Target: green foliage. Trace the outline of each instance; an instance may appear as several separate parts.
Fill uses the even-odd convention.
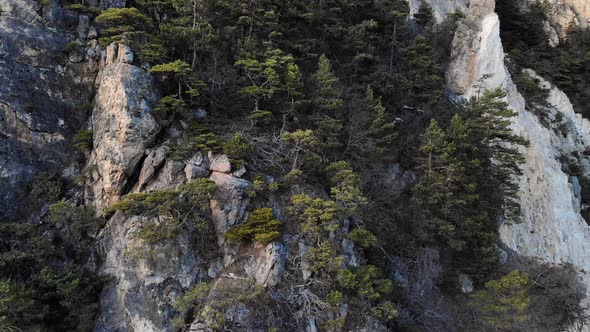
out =
[[[372,300],[377,300],[390,293],[393,291],[393,284],[391,280],[383,278],[380,270],[376,267],[372,265],[365,265],[360,267],[355,271],[344,269],[340,270],[338,274],[338,281],[343,288],[355,291],[360,297]]]
[[[293,157],[292,170],[298,169],[301,166],[300,155],[309,152],[317,146],[318,142],[313,131],[308,129],[309,130],[299,130],[292,132],[284,132],[281,138],[281,141],[290,145],[291,147],[291,153]]]
[[[367,249],[375,246],[378,244],[378,240],[376,236],[370,231],[366,229],[362,228],[357,228],[350,232],[347,236],[347,238],[353,241],[363,248]]]
[[[265,245],[281,238],[281,222],[274,217],[273,212],[271,208],[260,208],[253,211],[246,222],[230,229],[225,235],[227,239],[235,241],[245,240],[246,241],[255,241],[260,244]]]
[[[188,105],[183,99],[179,98],[175,95],[169,95],[161,98],[158,102],[158,104],[154,107],[154,111],[158,116],[163,124],[167,126],[171,124],[173,120],[179,117],[185,117],[189,114],[190,110]]]
[[[381,98],[375,98],[373,91],[368,85],[366,94],[365,101],[371,113],[371,118],[370,131],[373,138],[372,146],[369,147],[372,153],[381,157],[384,156],[393,144],[397,135],[396,130],[396,123],[390,120],[386,113],[381,101]]]
[[[172,147],[172,158],[175,160],[184,160],[193,156],[195,152],[200,150],[205,151],[219,152],[222,148],[222,145],[216,135],[208,130],[204,125],[198,124],[194,124],[185,132],[181,141]]]
[[[8,280],[2,280],[0,283],[0,327],[12,327],[25,326],[25,324],[32,324],[41,322],[48,309],[45,305],[44,308],[34,297],[34,292],[26,287],[22,284]]]
[[[339,306],[343,303],[344,297],[342,292],[338,291],[331,291],[326,297],[325,302],[329,304],[332,308],[339,308]]]
[[[80,130],[74,135],[73,139],[73,143],[74,147],[78,152],[83,153],[87,153],[91,151],[93,147],[93,131],[89,130]]]
[[[471,304],[480,313],[482,320],[496,328],[505,329],[509,329],[519,323],[524,323],[529,319],[527,310],[531,303],[531,298],[530,293],[532,284],[528,276],[520,271],[516,270],[497,280],[488,281],[485,285],[485,290],[478,291],[471,296]]]
[[[191,68],[189,64],[181,60],[175,60],[175,61],[167,63],[155,65],[150,69],[150,73],[157,75],[160,75],[165,78],[171,78],[180,80],[186,78],[191,72]]]
[[[175,61],[162,64],[155,65],[150,69],[150,73],[158,76],[165,80],[172,80],[176,82],[178,88],[177,93],[177,98],[182,98],[182,88],[185,84],[189,89],[190,92],[193,88],[190,83],[193,81],[197,83],[197,87],[201,85],[199,81],[194,81],[191,76],[192,72],[191,68],[189,64],[181,60],[175,60]]]
[[[384,322],[388,322],[398,318],[399,312],[396,307],[395,304],[390,301],[384,301],[371,308],[371,315],[376,318]]]
[[[285,175],[284,180],[288,183],[294,184],[299,183],[302,181],[304,174],[305,173],[301,170],[299,169],[295,169],[290,171]]]
[[[100,37],[99,41],[101,45],[105,46],[112,42],[118,41],[127,42],[131,42],[146,31],[150,30],[152,27],[152,22],[150,18],[144,15],[137,8],[109,8],[98,15],[95,20],[98,26],[101,37]]]
[[[68,313],[64,320],[67,330],[69,325],[72,329],[79,330],[85,330],[94,328],[94,319],[98,309],[98,299],[104,278],[99,277],[79,267],[73,266],[66,266],[65,268],[58,270],[46,268],[33,280],[38,286],[41,291],[42,299],[46,301],[51,298],[54,302],[64,309],[55,311]],[[50,316],[49,319],[54,318]]]
[[[425,134],[421,148],[422,155],[419,160],[420,179],[413,189],[413,197],[420,224],[417,230],[424,241],[443,243],[456,250],[464,263],[471,264],[470,269],[479,276],[492,269],[496,261],[497,219],[499,215],[516,222],[520,214],[515,176],[522,174],[519,166],[524,159],[515,146],[527,144],[524,140],[513,134],[510,128],[510,117],[515,115],[504,101],[505,92],[501,90],[484,91],[479,98],[475,97],[460,104],[458,114],[453,117],[447,128],[443,129],[433,119]]]
[[[332,66],[329,59],[323,54],[319,57],[318,68],[313,77],[317,87],[315,103],[319,106],[321,110],[330,112],[335,110],[343,105],[343,99],[340,98],[340,94],[336,86],[339,80],[334,74],[332,70]]]
[[[104,220],[95,216],[93,211],[84,207],[79,207],[65,201],[61,201],[50,206],[49,209],[50,214],[49,218],[52,223],[61,225],[67,235],[68,242],[71,243],[78,256],[88,252],[95,241],[95,238],[103,224]]]
[[[69,54],[75,51],[77,51],[81,49],[82,45],[80,42],[76,41],[73,41],[67,44],[63,51],[63,52],[67,54]]]
[[[438,62],[434,51],[424,36],[418,35],[412,44],[404,50],[402,54],[403,60],[403,67],[405,71],[405,78],[408,83],[408,87],[407,94],[408,102],[417,106],[430,108],[439,103],[441,103],[444,90],[444,79],[442,67]]]
[[[113,211],[119,210],[128,215],[141,215],[151,219],[142,224],[134,234],[136,238],[141,239],[149,244],[155,244],[174,237],[187,227],[202,230],[201,245],[204,245],[207,238],[211,233],[211,228],[207,219],[207,214],[209,210],[209,203],[217,187],[215,183],[206,179],[198,179],[181,186],[176,190],[164,190],[147,193],[139,193],[126,195],[108,210]]]
[[[416,24],[422,27],[426,26],[427,25],[433,21],[434,17],[432,8],[429,5],[425,0],[421,0],[420,5],[418,12],[415,13],[413,17],[416,22]]]
[[[251,38],[247,38],[239,55],[239,59],[235,62],[235,66],[239,67],[243,72],[249,85],[242,88],[240,92],[244,97],[250,100],[254,103],[254,108],[251,115],[259,118],[261,109],[261,103],[272,98],[277,93],[281,90],[287,90],[291,93],[295,93],[300,87],[300,81],[301,77],[297,73],[298,67],[294,64],[292,55],[287,55],[281,50],[277,48],[268,47],[262,52],[256,48],[255,42]]]
[[[352,215],[356,213],[359,208],[367,202],[360,188],[360,177],[352,169],[346,161],[340,161],[331,164],[325,169],[332,174],[331,181],[332,186],[330,190],[331,198],[343,207],[343,211],[348,215]]]
[[[211,282],[202,282],[197,284],[192,288],[186,291],[182,296],[178,298],[175,304],[176,308],[182,311],[188,311],[192,307],[201,305],[202,306],[205,302],[211,290],[213,283]]]
[[[6,328],[11,327],[26,331],[42,328],[52,331],[87,331],[93,328],[98,306],[98,298],[103,279],[79,266],[84,263],[83,258],[88,257],[89,237],[83,236],[86,229],[83,221],[79,220],[79,214],[75,207],[59,203],[50,208],[50,222],[58,218],[62,226],[56,228],[53,222],[47,225],[39,225],[8,223],[0,223],[0,327]],[[89,224],[88,228],[95,230],[98,226]],[[47,235],[50,231],[53,234],[51,240]],[[64,264],[64,259],[70,261]]]
[[[337,256],[336,252],[332,245],[329,241],[322,241],[319,245],[311,248],[308,251],[304,256],[305,261],[309,263],[308,269],[315,274],[332,274],[338,272],[342,267],[342,257]]]
[[[315,90],[313,99],[313,104],[317,107],[318,111],[312,117],[317,124],[316,134],[319,144],[326,153],[342,147],[341,138],[343,127],[342,121],[336,117],[340,115],[340,110],[344,104],[338,84],[339,80],[333,72],[332,66],[329,59],[325,55],[321,55],[318,64],[318,68],[312,77]]]
[[[262,125],[267,125],[271,123],[273,117],[273,113],[270,111],[263,110],[257,109],[259,110],[254,110],[250,113],[249,118],[252,122],[253,124]]]
[[[177,308],[188,314],[186,320],[189,324],[196,319],[203,320],[207,325],[215,330],[223,330],[225,325],[225,314],[227,310],[231,310],[241,304],[250,307],[264,308],[270,300],[269,294],[264,287],[255,285],[251,280],[234,280],[222,279],[212,283],[200,283],[183,295],[177,303]]]
[[[95,7],[86,6],[82,4],[72,4],[65,7],[69,10],[70,10],[74,11],[80,14],[92,15],[94,16],[98,15],[102,12],[99,8]]]
[[[233,137],[224,144],[223,147],[224,152],[229,158],[234,159],[242,160],[250,158],[253,151],[253,147],[250,142],[250,141],[245,138],[241,133],[236,133]]]
[[[34,176],[24,188],[21,194],[25,203],[22,208],[29,212],[46,204],[50,204],[59,201],[62,197],[65,191],[65,184],[61,177],[58,173],[49,171],[51,172],[41,172]]]
[[[339,223],[338,219],[340,215],[340,210],[335,202],[318,198],[313,198],[304,194],[300,194],[292,197],[291,202],[292,205],[290,209],[291,213],[294,214],[301,223],[302,230],[309,235],[317,237],[322,231],[329,232],[335,231],[339,227]]]

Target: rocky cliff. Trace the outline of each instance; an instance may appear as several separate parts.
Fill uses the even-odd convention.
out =
[[[0,2],[0,77],[3,82],[0,88],[0,187],[5,188],[1,194],[0,211],[14,211],[14,193],[17,187],[38,172],[59,168],[71,160],[71,155],[68,151],[68,142],[76,131],[85,125],[92,98],[94,79],[98,70],[99,51],[94,43],[86,40],[87,19],[64,11],[57,1],[50,1],[42,7],[36,1],[16,0],[8,0]],[[68,47],[75,39],[88,44],[84,49]],[[78,25],[80,34],[73,32]]]
[[[587,222],[580,214],[580,186],[577,178],[566,173],[563,163],[563,156],[576,156],[572,162],[581,165],[584,174],[588,174],[588,160],[585,152],[590,142],[590,122],[575,112],[566,95],[530,70],[530,75],[539,79],[542,86],[550,90],[548,111],[551,125],[544,124],[532,113],[525,108],[526,102],[513,83],[505,65],[505,55],[501,44],[499,19],[494,12],[495,1],[486,0],[478,1],[472,0],[466,13],[466,18],[457,30],[453,44],[453,59],[447,75],[450,85],[459,95],[468,96],[474,94],[474,86],[484,74],[494,75],[485,82],[488,87],[501,87],[509,90],[508,103],[519,114],[513,121],[513,130],[529,141],[531,145],[524,150],[526,162],[523,168],[524,174],[520,180],[520,197],[524,214],[521,222],[503,220],[501,227],[501,236],[505,245],[519,255],[534,257],[550,263],[571,263],[577,268],[586,285],[590,285],[587,273],[590,262],[587,249],[590,230]],[[577,1],[563,1],[553,6],[552,21],[562,27],[574,17],[581,24],[588,21],[588,3]],[[556,130],[559,120],[564,122],[567,132]]]
[[[43,5],[31,0],[1,0],[0,5],[0,78],[5,84],[0,84],[0,188],[0,211],[7,215],[14,214],[17,188],[40,171],[56,171],[71,179],[75,175],[82,175],[83,188],[76,196],[108,221],[98,236],[89,266],[109,278],[100,297],[100,311],[94,331],[175,331],[176,304],[185,291],[207,280],[211,287],[202,310],[187,328],[191,331],[212,331],[220,318],[232,328],[257,331],[268,327],[257,317],[264,308],[243,304],[261,288],[273,288],[273,298],[284,306],[305,306],[317,299],[305,288],[310,282],[310,263],[303,258],[311,249],[301,233],[289,229],[276,241],[265,244],[237,244],[225,239],[230,228],[246,222],[254,209],[261,207],[252,191],[256,181],[273,184],[273,177],[254,180],[247,168],[235,166],[226,154],[195,150],[189,158],[172,158],[169,146],[178,143],[178,134],[165,130],[153,114],[159,97],[156,80],[146,69],[139,66],[131,49],[124,44],[113,43],[104,48],[98,46],[96,29],[89,17],[66,10],[55,0]],[[465,13],[454,34],[446,79],[452,98],[469,97],[475,93],[474,85],[485,75],[492,75],[485,82],[486,88],[502,87],[508,90],[507,102],[518,114],[512,121],[511,128],[531,143],[521,151],[525,156],[519,194],[523,212],[522,220],[500,220],[499,225],[503,247],[499,252],[532,257],[551,264],[572,263],[590,291],[589,225],[582,215],[580,179],[567,173],[563,158],[580,165],[585,175],[590,176],[590,122],[576,113],[565,94],[531,70],[527,72],[549,90],[548,124],[526,109],[527,100],[520,94],[506,67],[498,15],[494,12],[495,0],[428,0],[439,23],[457,10]],[[108,210],[125,195],[177,190],[200,179],[210,179],[218,188],[208,204],[213,230],[213,252],[206,252],[194,239],[194,229],[176,234],[164,243],[150,244],[136,236],[142,225],[166,223],[165,218],[140,214],[133,215]],[[565,27],[571,22],[584,27],[590,20],[590,4],[582,0],[554,1],[550,24],[556,35],[563,37]],[[362,224],[362,220],[345,217],[329,236],[343,253],[339,268],[358,267],[361,258],[354,242],[346,238],[351,223]],[[71,147],[72,136],[80,129],[92,129],[92,147],[82,168],[74,162]],[[284,220],[289,203],[272,193],[264,193],[276,217]],[[289,188],[289,195],[312,191],[319,197],[329,197],[329,193],[319,186]],[[299,328],[317,332],[318,323],[301,312],[297,313]],[[359,331],[385,331],[385,326],[371,319],[355,328]],[[390,186],[406,187],[416,176],[409,171]],[[232,302],[219,309],[215,303],[240,293],[242,301]],[[125,1],[103,1],[94,3],[104,8],[125,6]],[[350,307],[342,304],[329,318],[345,317]],[[400,272],[404,266],[393,273],[400,286],[409,281]],[[411,13],[416,13],[421,1],[411,0]],[[395,168],[391,177],[402,176]]]

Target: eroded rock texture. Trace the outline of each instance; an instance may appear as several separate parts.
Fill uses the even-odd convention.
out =
[[[69,28],[77,27],[77,17],[71,16],[59,8],[56,2],[50,2],[42,8],[34,0],[2,0],[0,4],[0,86],[0,188],[0,217],[5,213],[10,214],[15,206],[14,193],[17,187],[36,173],[43,170],[60,170],[72,159],[70,138],[80,127],[84,127],[92,94],[92,84],[98,68],[98,54],[90,42],[87,52],[80,54],[76,61],[72,61],[65,48],[77,37],[68,35]]]
[[[152,145],[161,128],[150,111],[158,98],[153,78],[144,69],[128,64],[126,52],[118,51],[117,45],[110,45],[106,52],[106,65],[97,79],[98,87],[92,119],[92,125],[94,132],[94,149],[88,163],[93,182],[92,188],[94,205],[100,212],[108,207],[124,193],[129,179],[137,170],[138,165],[144,156],[147,148]]]

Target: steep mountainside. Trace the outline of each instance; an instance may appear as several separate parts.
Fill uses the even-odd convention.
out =
[[[0,271],[0,331],[404,331],[590,331],[590,195],[590,122],[583,115],[586,82],[578,76],[590,69],[590,4],[583,0],[552,0],[542,6],[534,0],[402,0],[250,1],[0,0]],[[541,55],[567,51],[575,39],[587,57],[561,62],[558,72],[522,61],[520,31],[538,31],[544,40],[534,45]],[[517,15],[541,15],[543,22],[507,25],[506,8],[520,8]]]

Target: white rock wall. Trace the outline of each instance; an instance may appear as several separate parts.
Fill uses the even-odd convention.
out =
[[[548,0],[551,6],[550,19],[551,24],[559,35],[560,37],[564,37],[566,35],[568,26],[573,22],[575,24],[579,26],[588,26],[590,23],[590,1],[586,0]],[[535,2],[538,0],[526,0],[530,4]]]
[[[500,231],[502,241],[512,250],[521,255],[539,258],[548,263],[570,263],[577,267],[586,285],[590,286],[590,280],[585,271],[590,271],[590,228],[579,213],[579,207],[569,175],[563,172],[559,159],[561,155],[577,152],[581,154],[590,146],[590,123],[574,113],[573,108],[566,95],[555,87],[551,87],[549,103],[554,106],[548,111],[555,120],[555,114],[561,113],[568,128],[567,137],[563,137],[560,132],[544,126],[535,115],[525,109],[525,100],[517,91],[504,65],[504,54],[499,33],[499,20],[494,11],[494,0],[473,0],[462,25],[458,28],[453,45],[452,63],[447,75],[450,86],[458,93],[467,97],[474,93],[473,86],[483,74],[493,74],[493,78],[487,81],[487,87],[505,87],[509,92],[507,103],[519,113],[514,119],[512,127],[514,131],[530,141],[530,146],[523,150],[527,161],[523,167],[524,174],[520,179],[520,196],[524,216],[522,222],[518,224],[507,222],[502,225]],[[588,160],[582,160],[581,165],[588,172]],[[549,83],[543,81],[547,88]]]

